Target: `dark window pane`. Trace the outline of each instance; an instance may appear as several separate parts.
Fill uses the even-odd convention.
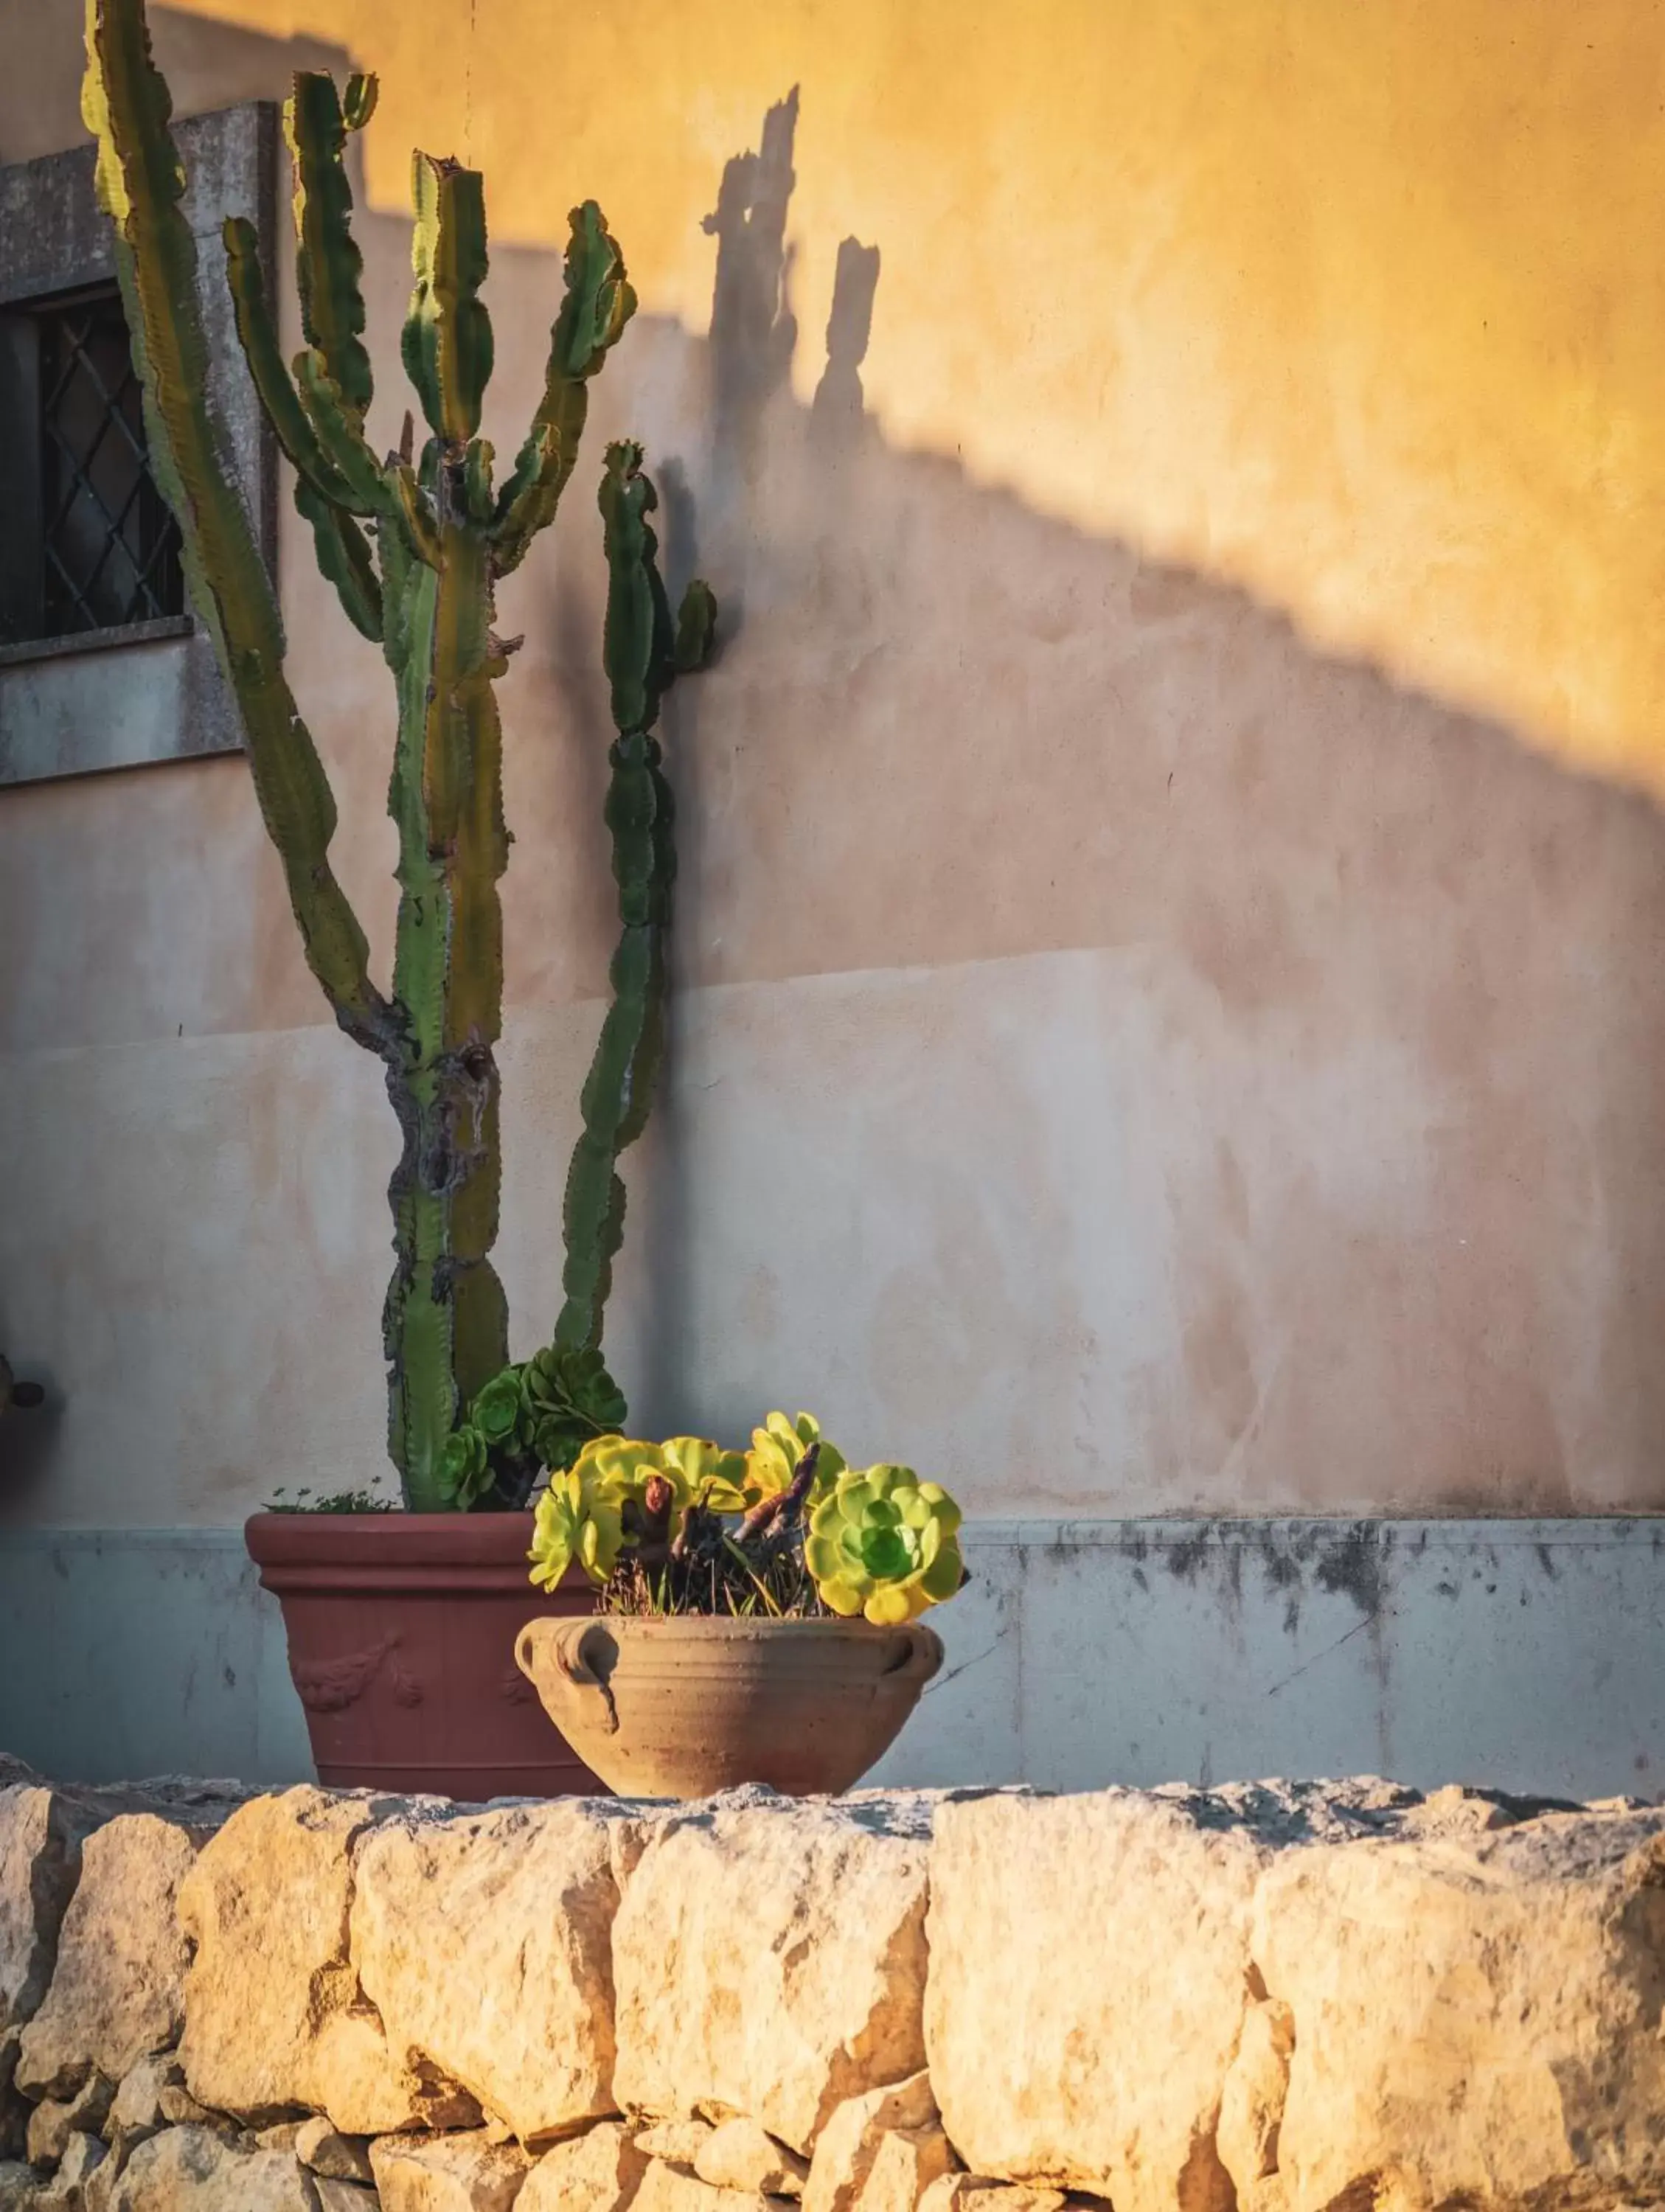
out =
[[[185,605],[177,528],[147,466],[140,388],[135,377],[119,294],[112,289],[39,312],[45,635],[58,635],[141,622],[182,613]]]

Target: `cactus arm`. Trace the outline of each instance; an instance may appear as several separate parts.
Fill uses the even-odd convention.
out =
[[[619,733],[610,751],[611,775],[606,805],[623,932],[610,969],[611,1001],[581,1097],[583,1127],[571,1160],[563,1200],[563,1304],[553,1334],[557,1349],[599,1348],[614,1259],[622,1242],[626,1199],[617,1157],[645,1128],[663,1048],[666,988],[666,945],[675,866],[673,801],[653,730],[663,693],[679,671],[677,642],[656,562],[657,541],[647,518],[656,503],[653,487],[641,470],[641,447],[625,442],[609,447],[599,502],[610,574],[603,654]],[[707,586],[696,582],[684,599],[681,623],[690,670],[708,659],[716,606]]]
[[[403,461],[390,471],[389,481],[394,501],[397,520],[414,556],[427,565],[437,568],[441,558],[440,533],[415,471]]]
[[[477,433],[483,394],[493,368],[494,349],[489,319],[477,295],[488,267],[483,181],[479,173],[418,153],[412,169],[416,217],[411,261],[416,279],[402,337],[403,359],[431,429],[449,444],[463,445]]]
[[[328,863],[337,810],[321,763],[283,673],[283,636],[274,592],[242,501],[223,465],[222,442],[208,397],[208,351],[196,302],[196,246],[179,205],[183,185],[166,84],[152,64],[142,0],[87,0],[84,116],[98,143],[98,193],[115,227],[117,264],[141,386],[152,465],[181,528],[183,560],[194,602],[238,703],[263,820],[282,860],[307,963],[346,1031],[373,1049],[386,1052],[398,1032],[398,1013],[370,981],[367,939]]]
[[[349,620],[373,641],[380,640],[380,594],[368,543],[348,512],[355,499],[348,481],[326,457],[307,414],[284,368],[265,295],[254,228],[243,218],[228,218],[223,229],[228,276],[238,334],[260,402],[281,446],[298,471],[294,501],[312,528],[319,571],[334,586]]]
[[[344,611],[357,629],[374,643],[382,641],[382,596],[368,540],[353,517],[319,490],[307,474],[296,477],[294,490],[295,507],[313,529],[315,559],[321,573],[334,587]]]
[[[386,511],[389,502],[383,470],[364,435],[356,416],[346,404],[316,348],[301,352],[295,360],[294,371],[301,405],[325,457],[347,489],[342,503],[354,512],[368,515]]]
[[[376,80],[356,76],[349,82],[345,112],[333,79],[326,72],[297,72],[284,111],[284,128],[293,161],[296,273],[303,331],[347,408],[362,422],[373,396],[372,365],[362,339],[366,313],[361,290],[362,257],[349,231],[353,199],[343,158],[349,132],[366,124],[375,103]]]
[[[495,569],[500,575],[517,567],[537,532],[551,521],[577,459],[588,406],[588,380],[597,374],[636,307],[635,294],[629,283],[623,256],[597,204],[590,200],[571,211],[562,301],[551,329],[544,391],[526,438],[497,501]]]
[[[287,457],[325,498],[344,503],[351,497],[344,481],[325,457],[283,362],[270,311],[254,227],[243,217],[228,217],[223,228],[228,283],[233,303],[237,332],[256,392],[270,424]]]
[[[545,425],[534,432],[517,460],[514,479],[520,486],[506,507],[500,501],[493,531],[495,571],[499,576],[511,572],[520,563],[536,535],[553,520],[571,470],[558,429]],[[580,430],[587,398],[583,386],[577,387],[584,404],[576,410]],[[528,452],[536,452],[536,466],[528,473],[522,472]]]

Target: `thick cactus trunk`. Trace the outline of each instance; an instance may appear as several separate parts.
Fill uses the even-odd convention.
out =
[[[491,679],[504,663],[489,631],[490,592],[479,535],[441,522],[437,569],[410,553],[395,532],[384,538],[385,652],[397,679],[400,719],[389,807],[399,831],[399,899],[394,994],[410,1018],[408,1060],[388,1080],[404,1145],[390,1188],[397,1259],[384,1316],[390,1379],[390,1448],[414,1507],[434,1510],[446,1502],[439,1459],[464,1407],[507,1359],[506,1300],[488,1255],[496,1233],[501,1173],[498,1074],[493,1051],[501,1034],[501,922],[498,890],[508,847],[501,809],[501,736]]]

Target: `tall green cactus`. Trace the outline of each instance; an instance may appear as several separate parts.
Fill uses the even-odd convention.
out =
[[[497,1231],[500,1180],[498,1042],[504,976],[499,883],[507,860],[495,684],[513,648],[493,632],[495,586],[550,520],[574,463],[592,379],[635,307],[620,253],[593,202],[574,210],[543,396],[507,482],[494,491],[492,446],[478,434],[494,345],[480,289],[488,265],[482,178],[454,161],[415,157],[414,289],[401,353],[431,434],[416,458],[409,416],[401,450],[379,459],[364,432],[374,387],[343,150],[374,107],[375,80],[299,74],[284,116],[294,167],[297,279],[305,348],[287,369],[269,310],[253,228],[228,221],[224,248],[238,332],[264,411],[296,473],[295,499],[349,620],[381,646],[396,684],[398,722],[388,808],[398,827],[399,900],[392,994],[371,981],[366,939],[327,861],[337,816],[327,779],[284,677],[282,619],[208,399],[208,360],[167,86],[152,63],[143,0],[86,0],[88,65],[82,112],[98,142],[100,198],[111,216],[154,467],[179,522],[191,592],[240,706],[263,820],[283,861],[307,960],[344,1030],[381,1058],[404,1142],[390,1187],[397,1261],[385,1309],[392,1452],[409,1505],[431,1510],[458,1494],[441,1462],[467,1407],[507,1362],[507,1304],[489,1255]],[[584,1097],[585,1133],[568,1192],[566,1297],[555,1352],[595,1354],[623,1203],[612,1163],[643,1123],[664,1001],[664,936],[672,865],[668,795],[649,728],[678,658],[645,516],[654,502],[636,447],[611,449],[602,494],[611,583],[605,648],[619,729],[608,808],[626,931],[612,973],[616,998]],[[696,585],[684,605],[683,664],[703,659],[712,621],[709,592]]]

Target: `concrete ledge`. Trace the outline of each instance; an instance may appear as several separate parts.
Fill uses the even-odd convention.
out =
[[[1580,1797],[1665,1786],[1665,1679],[1657,1649],[1665,1608],[1665,1520],[983,1521],[967,1531],[973,1583],[936,1618],[950,1649],[947,1667],[874,1780],[890,1785],[1022,1781],[1048,1788],[1377,1771],[1427,1787],[1447,1777]],[[311,1770],[276,1608],[259,1593],[238,1529],[46,1529],[0,1531],[0,1739],[43,1770],[94,1782],[134,1772],[215,1771],[269,1785],[308,1778]]]

